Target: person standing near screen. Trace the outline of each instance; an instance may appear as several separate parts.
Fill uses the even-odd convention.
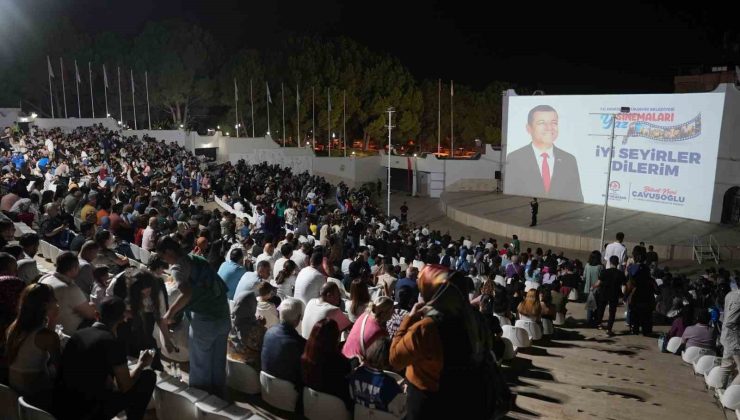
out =
[[[506,182],[508,186],[507,192],[519,195],[551,198],[553,199],[583,202],[583,198],[577,161],[575,157],[554,145],[559,133],[559,117],[557,111],[549,105],[538,105],[529,111],[526,129],[531,138],[531,143],[508,154],[506,164]]]
[[[535,196],[530,203],[531,211],[531,222],[530,227],[536,226],[537,222],[537,218],[538,210],[539,205],[536,197]]]

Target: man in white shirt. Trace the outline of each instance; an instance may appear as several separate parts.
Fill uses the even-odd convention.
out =
[[[148,251],[153,251],[156,246],[156,235],[157,217],[150,217],[147,228],[144,230],[142,238],[142,248]]]
[[[310,245],[304,244],[298,249],[293,251],[292,256],[289,258],[296,263],[297,268],[300,270],[308,266],[308,256],[306,253]]]
[[[273,244],[268,242],[264,246],[263,253],[258,256],[255,263],[259,263],[261,261],[266,261],[270,263],[271,269],[273,269],[276,261],[276,257]]]
[[[323,285],[320,290],[320,297],[311,299],[308,303],[304,312],[301,328],[301,334],[304,338],[308,339],[315,324],[324,319],[332,319],[337,322],[340,332],[350,327],[352,323],[339,307],[341,304],[341,294],[339,288],[336,283],[328,282]]]
[[[56,272],[46,277],[42,278],[39,282],[50,286],[54,289],[54,293],[59,307],[59,322],[63,327],[65,334],[70,335],[76,332],[83,320],[87,320],[92,323],[96,318],[96,314],[95,310],[86,297],[73,280],[78,276],[80,268],[78,258],[74,253],[67,251],[58,256],[56,262]]]
[[[322,286],[326,283],[326,277],[320,270],[322,266],[323,256],[320,252],[315,252],[311,257],[311,265],[302,269],[299,273],[296,279],[294,297],[300,300],[306,304],[312,299],[319,297]]]
[[[233,206],[235,212],[239,213],[243,213],[244,211],[244,207],[240,201],[236,201]]]
[[[286,209],[284,214],[286,226],[288,229],[292,230],[294,229],[296,224],[297,224],[297,212],[292,206]]]
[[[271,268],[269,262],[265,261],[261,261],[260,263],[257,263],[255,272],[246,272],[239,281],[234,294],[234,300],[242,293],[251,291],[258,295],[259,284],[264,281],[269,281],[271,274]]]
[[[605,250],[604,255],[605,266],[608,266],[611,256],[617,256],[619,259],[619,269],[624,269],[624,265],[627,260],[627,248],[623,245],[624,235],[623,231],[616,234],[616,241],[606,246]]]

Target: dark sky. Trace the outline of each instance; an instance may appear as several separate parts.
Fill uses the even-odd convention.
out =
[[[288,34],[346,35],[377,51],[396,55],[418,79],[440,77],[480,88],[493,80],[503,80],[544,90],[548,93],[606,93],[671,92],[673,75],[687,66],[735,64],[733,58],[723,53],[723,41],[728,35],[737,42],[740,25],[733,23],[739,6],[704,8],[696,3],[685,6],[664,6],[643,2],[589,2],[578,5],[562,2],[537,3],[526,1],[499,2],[487,1],[412,2],[400,0],[351,1],[168,0],[0,0],[27,4],[55,4],[54,8],[45,7],[47,17],[68,16],[81,30],[92,33],[108,30],[134,34],[148,21],[179,17],[195,21],[211,32],[228,48],[271,46]]]

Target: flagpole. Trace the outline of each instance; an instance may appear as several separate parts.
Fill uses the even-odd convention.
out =
[[[331,122],[330,120],[331,116],[331,107],[330,92],[330,88],[327,88],[328,111],[327,114],[327,121],[328,149],[328,156],[331,157],[331,126],[330,128]]]
[[[92,118],[95,118],[94,102],[93,93],[92,79],[91,62],[88,62],[89,78],[90,94],[91,102],[91,106]]]
[[[285,125],[285,111],[284,90],[284,85],[282,81],[281,83],[281,87],[282,107],[282,131],[283,143],[283,147],[285,147],[286,143],[285,136],[286,138]]]
[[[110,118],[110,115],[107,98],[108,81],[107,76],[107,74],[104,63],[103,65],[104,79],[104,94],[106,113],[106,118]]]
[[[451,153],[450,157],[454,157],[454,81],[451,81],[451,89],[450,93],[451,103],[451,115],[450,113],[451,121]]]
[[[296,134],[296,143],[298,147],[302,147],[301,143],[302,139],[300,137],[300,99],[299,86],[297,82],[296,87],[296,125],[297,129]]]
[[[148,126],[149,130],[151,130],[151,126],[150,107],[149,99],[148,82],[148,71],[145,71],[145,82],[146,94],[147,106]]]
[[[65,119],[68,118],[67,113],[66,92],[65,87],[64,76],[63,63],[63,59],[64,58],[60,57],[60,78],[62,82],[63,94],[63,101],[64,105]]]
[[[266,82],[267,106],[267,134],[271,136],[270,129],[270,119],[269,108],[271,100],[270,95],[268,82]]]
[[[119,110],[120,124],[123,125],[122,106],[121,84],[120,75],[120,66],[117,66],[118,82],[119,103]]]
[[[312,138],[313,146],[314,152],[316,148],[315,129],[315,89],[316,88],[312,87]]]
[[[347,151],[346,132],[346,91],[347,90],[343,91],[343,135],[344,153],[344,157],[348,156],[347,155]]]
[[[77,94],[78,110],[78,118],[81,118],[81,107],[80,100],[79,87],[79,83],[81,79],[79,75],[78,65],[77,64],[76,60],[74,60],[75,66],[75,72],[76,90]]]
[[[137,122],[135,104],[135,91],[133,75],[132,69],[130,69],[131,86],[132,100],[133,115],[134,125],[134,129],[138,131]]]
[[[441,93],[442,89],[441,84],[441,79],[438,79],[438,145],[437,150],[438,158],[441,151]]]
[[[236,132],[236,137],[239,138],[239,129],[238,108],[238,88],[236,78],[234,78],[234,84],[235,106],[235,118],[236,124],[235,122]]]
[[[253,94],[252,83],[252,79],[250,79],[250,96],[251,110],[252,130],[252,138],[255,138],[255,128],[254,111]]]
[[[49,89],[50,98],[51,114],[52,118],[55,118],[54,114],[54,110],[53,95],[51,77],[52,79],[52,70],[50,62],[49,56],[47,56],[47,62],[48,66],[47,67],[48,71]]]

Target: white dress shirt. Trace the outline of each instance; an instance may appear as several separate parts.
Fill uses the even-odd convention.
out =
[[[541,157],[542,153],[547,153],[548,156],[547,159],[550,171],[550,178],[552,179],[554,172],[554,163],[555,161],[553,148],[551,145],[549,149],[543,150],[536,148],[532,142],[531,146],[533,150],[538,166],[540,172],[540,176],[542,176],[542,168],[544,157]]]

